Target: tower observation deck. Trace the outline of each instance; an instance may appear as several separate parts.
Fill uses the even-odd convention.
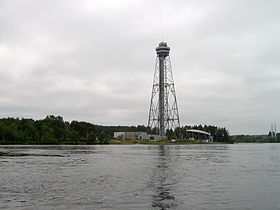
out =
[[[148,125],[151,129],[156,129],[158,135],[164,136],[167,129],[172,129],[173,131],[176,127],[180,127],[179,115],[175,90],[170,59],[169,55],[170,49],[165,42],[161,42],[156,49],[156,53],[157,53],[155,69],[150,105]]]

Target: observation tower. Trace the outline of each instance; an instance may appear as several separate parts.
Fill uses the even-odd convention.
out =
[[[158,135],[164,136],[167,129],[175,130],[175,128],[180,127],[179,115],[175,90],[170,59],[169,53],[170,51],[170,47],[168,47],[166,42],[160,42],[158,47],[156,49],[156,53],[157,55],[153,82],[151,99],[150,104],[148,126],[152,129],[156,129]]]

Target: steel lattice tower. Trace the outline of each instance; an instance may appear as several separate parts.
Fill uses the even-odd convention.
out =
[[[164,136],[167,129],[175,130],[175,128],[180,127],[179,115],[175,90],[170,59],[169,54],[170,48],[168,47],[166,42],[161,42],[156,49],[157,56],[156,59],[155,71],[154,75],[152,91],[150,106],[148,126],[152,129],[156,128],[159,135]]]

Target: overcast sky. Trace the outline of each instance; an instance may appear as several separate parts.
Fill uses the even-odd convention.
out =
[[[68,121],[76,120],[105,125],[132,125],[147,124],[156,54],[154,49],[162,39],[167,42],[171,49],[170,53],[178,103],[181,124],[210,124],[228,128],[231,134],[267,134],[271,123],[277,123],[280,131],[280,11],[280,1],[276,0],[160,0],[47,0],[0,0],[0,117],[14,117],[40,119],[51,114],[63,116]]]

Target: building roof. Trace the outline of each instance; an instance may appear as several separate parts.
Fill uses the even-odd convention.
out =
[[[201,130],[193,129],[188,129],[190,130],[186,130],[186,132],[191,132],[196,133],[205,134],[210,136],[211,134],[207,132]]]

